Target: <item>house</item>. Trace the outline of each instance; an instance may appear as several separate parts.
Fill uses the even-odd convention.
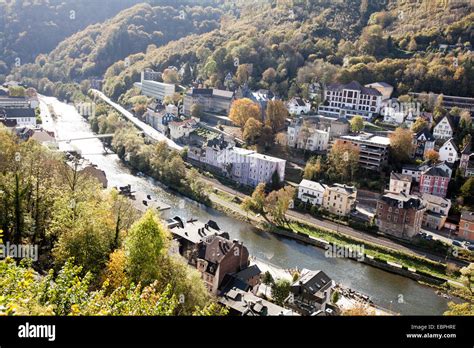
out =
[[[447,195],[450,178],[450,173],[438,167],[432,167],[427,169],[421,173],[420,180],[419,189],[420,193],[428,193],[436,196],[443,197]]]
[[[211,220],[206,223],[200,221],[192,218],[187,220],[184,220],[176,215],[174,218],[167,220],[167,225],[174,239],[178,242],[179,254],[189,261],[191,261],[191,256],[194,250],[201,241],[208,236],[217,235],[224,238],[229,239],[229,235],[227,232],[223,232],[215,221]]]
[[[414,157],[417,158],[424,158],[427,151],[429,150],[433,150],[435,147],[435,139],[432,134],[431,134],[427,128],[424,128],[415,135],[413,143],[414,147]]]
[[[424,214],[423,219],[422,225],[428,228],[439,230],[443,228],[450,210],[451,206],[451,202],[449,199],[425,193],[421,195],[423,202],[426,207],[426,210]]]
[[[302,138],[300,132],[301,128],[306,128],[311,132],[316,129],[330,133],[329,134],[329,139],[348,134],[350,126],[348,120],[344,118],[335,118],[318,115],[293,118],[288,127],[288,145],[293,148],[298,141],[298,138]],[[316,144],[314,140],[312,144]]]
[[[251,91],[247,84],[245,84],[241,87],[239,87],[234,96],[236,100],[237,99],[247,98],[258,104],[260,106],[261,116],[261,121],[263,122],[265,121],[266,113],[267,106],[269,101],[274,101],[280,99],[272,91],[265,89],[260,89],[256,91]]]
[[[448,139],[452,138],[454,133],[455,127],[453,122],[450,116],[448,115],[446,116],[445,116],[434,126],[433,131],[433,135],[435,139]]]
[[[188,119],[181,121],[173,121],[168,123],[170,138],[175,141],[180,139],[184,137],[188,137],[192,131],[193,132],[197,127],[197,123],[199,123],[194,119],[190,118],[192,119]]]
[[[440,161],[444,161],[452,164],[459,160],[459,150],[456,144],[455,143],[453,138],[452,138],[448,140],[440,147],[439,152],[439,159]]]
[[[191,116],[191,109],[193,105],[199,105],[202,112],[207,112],[220,114],[225,116],[229,113],[234,97],[234,93],[230,91],[216,89],[200,88],[193,88],[186,93],[184,97],[183,106],[184,107],[183,112],[186,116]]]
[[[458,237],[461,239],[466,240],[470,242],[474,242],[474,212],[466,211],[461,212],[461,216],[459,224],[459,230]]]
[[[319,129],[319,123],[310,118],[304,119],[300,118],[292,120],[292,121],[288,127],[288,146],[294,148],[312,151],[326,151],[329,145],[330,129],[324,130]]]
[[[366,87],[355,81],[353,81],[347,84],[332,84],[327,86],[324,95],[324,102],[319,105],[318,110],[318,114],[331,117],[340,117],[351,118],[358,115],[363,117],[365,120],[369,120],[380,112],[382,101],[382,94],[376,88]]]
[[[329,212],[336,215],[342,216],[346,216],[355,208],[357,191],[354,186],[350,186],[343,184],[335,184],[331,186],[328,186],[324,192],[323,201],[323,208]]]
[[[256,296],[249,292],[244,291],[238,288],[232,288],[227,292],[218,297],[218,302],[226,307],[229,311],[229,315],[240,316],[297,316],[298,314],[292,311]]]
[[[388,234],[405,239],[410,239],[420,232],[423,219],[423,215],[425,211],[425,207],[422,200],[415,196],[402,193],[387,193],[378,200],[377,204],[376,223],[380,232]]]
[[[294,97],[294,98],[287,102],[287,108],[289,113],[295,115],[308,114],[311,110],[311,103],[308,101],[303,100],[303,99],[298,97]]]
[[[256,293],[261,282],[261,271],[259,267],[255,264],[254,264],[238,272],[231,274],[226,274],[222,282],[221,289],[220,288],[221,293],[226,293],[232,289],[237,288],[244,291],[251,291],[254,293]]]
[[[335,283],[327,274],[320,270],[313,271],[305,269],[303,269],[299,278],[293,282],[290,288],[290,292],[288,297],[285,301],[285,305],[289,308],[302,315],[308,316],[321,310],[326,310],[326,306],[330,303],[331,294],[335,285]]]
[[[188,158],[193,163],[204,168],[204,169],[212,171],[222,172],[226,169],[225,152],[224,150],[229,147],[235,145],[235,142],[228,139],[223,135],[217,134],[212,134],[204,132],[199,128],[192,133],[191,132],[188,153]],[[198,134],[209,136],[204,139]]]
[[[51,150],[58,150],[59,148],[58,144],[55,139],[54,134],[51,133],[41,129],[42,130],[35,130],[31,136],[30,139],[32,139],[38,142]]]
[[[36,127],[36,117],[35,110],[31,108],[4,108],[0,110],[0,120],[4,120],[5,122],[10,121],[16,121],[16,126],[29,126]]]
[[[303,202],[308,203],[312,205],[322,206],[323,202],[324,193],[327,186],[323,184],[314,181],[303,179],[298,187],[298,199]]]
[[[471,142],[469,142],[469,143],[465,145],[460,154],[460,159],[459,168],[461,172],[464,177],[472,176],[473,175],[469,173],[473,173],[474,169],[474,157],[472,157],[473,154],[471,150]]]
[[[312,101],[313,100],[320,96],[322,88],[321,89],[321,84],[317,82],[312,82],[308,87],[309,97]]]
[[[410,175],[417,183],[420,182],[421,174],[425,171],[430,168],[439,168],[448,174],[450,179],[452,175],[452,169],[444,162],[440,162],[436,163],[431,161],[426,161],[419,165],[404,165],[402,168],[402,174]]]
[[[176,106],[172,105],[164,106],[160,103],[153,103],[149,105],[148,104],[146,113],[144,114],[145,122],[160,132],[168,136],[170,136],[169,123],[174,122],[179,122],[180,120],[177,116],[177,112],[175,113]]]
[[[223,237],[216,235],[212,235],[204,238],[200,241],[192,254],[190,263],[195,266],[200,273],[206,287],[210,293],[217,295],[225,275],[240,272],[249,266],[249,254],[247,248],[240,242],[236,240],[231,241]]]
[[[385,82],[373,82],[375,83],[366,84],[365,87],[367,87],[375,89],[379,91],[382,95],[382,101],[389,100],[394,90],[394,87],[389,84]]]
[[[411,187],[412,181],[412,177],[409,175],[392,172],[390,176],[390,180],[389,189],[390,192],[400,193],[404,193],[408,195],[410,194]]]
[[[369,170],[380,171],[383,166],[388,162],[390,141],[389,137],[378,136],[368,133],[361,133],[357,135],[347,135],[339,137],[336,141],[341,141],[344,143],[350,143],[359,149],[359,164],[361,167]]]

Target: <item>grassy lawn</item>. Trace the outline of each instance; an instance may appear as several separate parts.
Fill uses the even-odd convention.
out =
[[[419,257],[408,255],[408,254],[391,249],[375,245],[371,243],[365,242],[355,238],[349,237],[337,232],[313,227],[298,223],[290,223],[289,227],[295,232],[299,232],[334,243],[341,246],[345,246],[353,244],[363,245],[366,255],[368,255],[378,259],[396,263],[409,268],[413,268],[419,271],[425,272],[432,275],[446,279],[456,280],[457,278],[454,276],[446,274],[445,270],[446,268],[443,264]]]

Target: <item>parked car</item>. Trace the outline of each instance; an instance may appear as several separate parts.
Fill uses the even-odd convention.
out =
[[[461,247],[463,246],[461,242],[457,240],[453,240],[452,243],[452,245],[459,246],[457,247]]]
[[[468,248],[468,250],[473,251],[474,251],[474,245],[469,245]]]

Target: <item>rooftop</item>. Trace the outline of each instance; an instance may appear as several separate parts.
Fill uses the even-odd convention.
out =
[[[461,219],[464,220],[471,222],[474,222],[474,212],[468,211],[463,211],[461,214]]]
[[[357,142],[361,142],[379,145],[388,146],[390,145],[390,139],[387,137],[377,136],[370,133],[360,133],[362,134],[354,135],[348,135],[342,136],[339,138]]]
[[[355,81],[353,81],[347,84],[341,84],[337,83],[329,85],[327,88],[328,90],[337,91],[341,91],[345,89],[348,90],[356,90],[361,92],[361,94],[364,94],[378,96],[382,96],[382,95],[379,91],[374,88],[362,86],[359,82]]]
[[[321,183],[305,179],[304,179],[300,182],[299,187],[307,188],[313,190],[320,191],[324,191],[326,187],[326,185],[322,184]]]
[[[392,172],[390,176],[390,180],[396,180],[410,182],[412,181],[412,177],[410,175],[393,172]]]
[[[404,193],[397,193],[389,192],[382,196],[381,200],[392,206],[396,206],[400,208],[406,209],[413,208],[420,209],[423,205],[421,200],[419,197],[412,195],[408,195]],[[402,203],[402,206],[399,204]]]

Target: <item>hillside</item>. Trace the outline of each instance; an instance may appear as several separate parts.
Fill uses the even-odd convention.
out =
[[[316,81],[326,83],[356,79],[363,83],[381,80],[394,85],[398,94],[404,94],[410,90],[442,92],[449,89],[452,93],[469,96],[474,94],[470,83],[473,73],[471,55],[462,47],[450,52],[439,52],[438,44],[472,43],[472,5],[460,1],[446,5],[441,1],[426,1],[418,2],[406,0],[379,1],[307,2],[302,0],[286,1],[259,0],[254,2],[242,1],[214,0],[213,7],[181,6],[154,7],[143,3],[124,11],[104,24],[94,25],[67,39],[48,55],[39,57],[35,63],[17,69],[11,77],[35,86],[45,93],[50,93],[71,96],[78,87],[52,83],[67,83],[83,81],[82,92],[88,91],[83,80],[105,73],[105,92],[117,100],[131,89],[143,68],[148,67],[161,71],[172,65],[181,70],[180,83],[187,84],[199,79],[209,86],[231,89],[246,82],[252,88],[268,88],[283,96],[307,95],[310,82]],[[456,67],[453,63],[455,55],[459,61]],[[442,16],[443,10],[449,11],[449,15]],[[183,10],[186,15],[185,21],[181,15]]]
[[[0,74],[6,73],[7,67],[16,64],[23,64],[31,62],[41,53],[47,53],[56,47],[58,43],[75,33],[94,23],[100,22],[114,16],[120,11],[136,4],[139,0],[118,0],[82,1],[39,0],[31,1],[13,0],[11,1],[0,1]]]

